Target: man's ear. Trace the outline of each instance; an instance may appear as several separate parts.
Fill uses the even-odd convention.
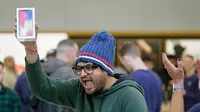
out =
[[[73,49],[69,49],[68,53],[67,51],[65,55],[68,59],[71,58],[72,53],[70,52],[73,52]]]
[[[107,76],[109,76],[109,73],[106,71],[102,69],[102,72]]]
[[[131,63],[133,59],[133,58],[127,55],[128,56],[124,56],[124,61],[129,65],[133,65]]]
[[[125,56],[118,56],[119,59],[123,61],[125,61],[126,60]]]
[[[130,61],[131,59],[131,57],[127,55],[122,57],[124,58],[123,59],[126,61]]]

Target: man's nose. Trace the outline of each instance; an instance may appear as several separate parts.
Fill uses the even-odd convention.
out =
[[[83,77],[87,76],[88,74],[84,71],[86,70],[82,69],[81,72],[80,76]]]

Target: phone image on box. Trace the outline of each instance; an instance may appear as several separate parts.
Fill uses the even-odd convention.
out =
[[[35,9],[33,8],[17,8],[16,12],[17,14],[17,39],[20,41],[35,41]]]

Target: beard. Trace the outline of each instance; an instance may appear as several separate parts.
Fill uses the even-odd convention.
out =
[[[106,75],[104,75],[100,78],[99,79],[97,82],[94,82],[95,86],[96,84],[96,89],[94,93],[94,94],[98,94],[102,92],[102,90],[103,92],[106,84],[107,78],[106,80]]]

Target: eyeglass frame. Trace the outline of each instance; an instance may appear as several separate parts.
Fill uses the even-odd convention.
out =
[[[85,73],[89,75],[92,74],[93,74],[94,70],[98,68],[98,66],[101,70],[102,68],[101,67],[95,64],[91,65],[91,64],[87,64],[89,65],[81,66],[76,65],[72,67],[73,70],[76,75],[80,76],[82,74],[82,70],[84,70]],[[90,67],[91,66],[92,68],[90,74],[86,69],[86,67]],[[77,72],[76,69],[77,66],[81,68],[80,72],[79,70],[80,73]]]

